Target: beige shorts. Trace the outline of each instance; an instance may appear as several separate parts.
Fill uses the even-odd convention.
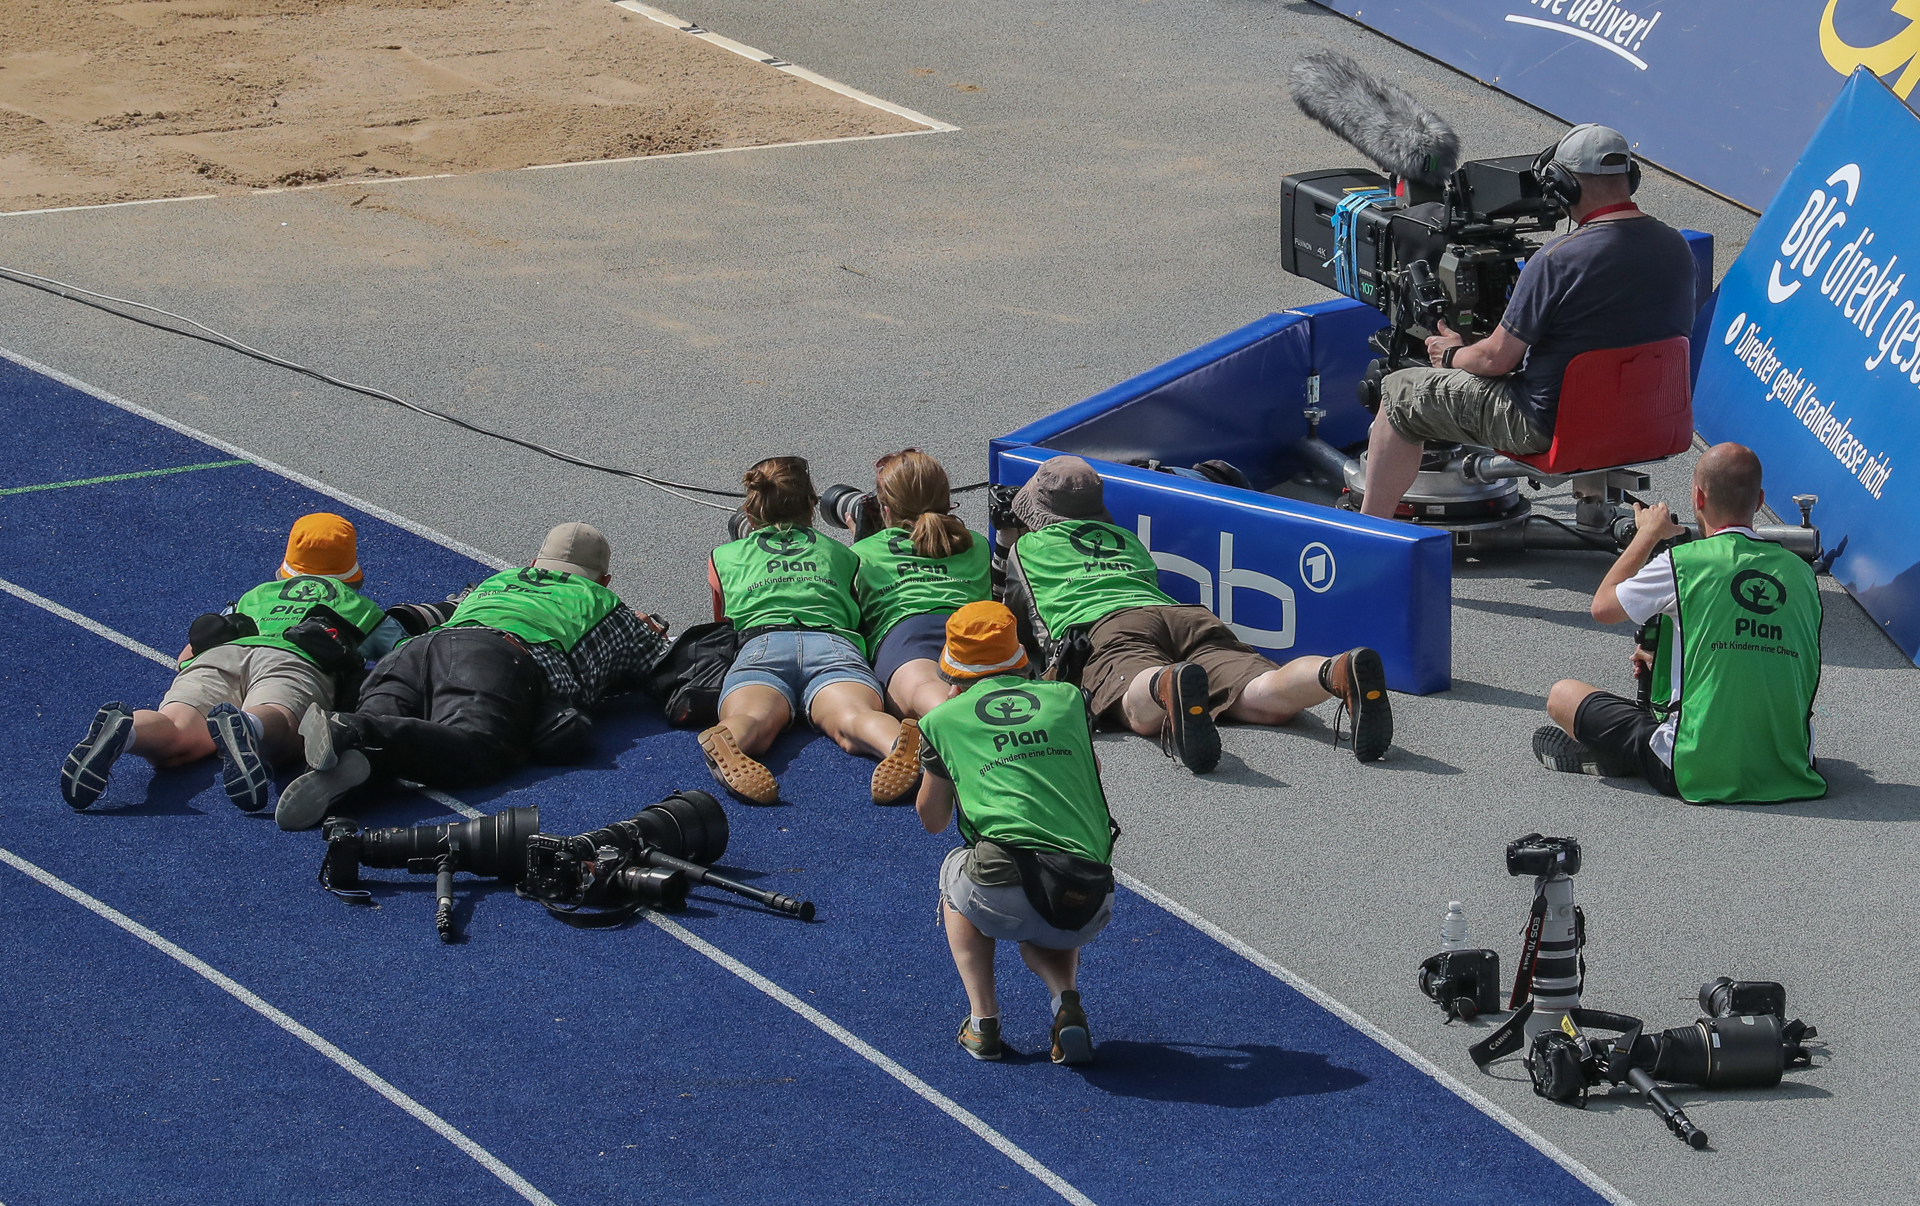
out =
[[[330,710],[333,702],[333,681],[310,661],[289,651],[266,646],[222,645],[196,657],[188,668],[178,673],[161,704],[178,703],[192,707],[204,715],[217,705],[226,702],[247,711],[268,703],[286,708],[297,721],[312,702]]]
[[[1065,931],[1052,926],[1039,916],[1019,882],[988,886],[976,882],[967,873],[969,848],[963,846],[950,851],[940,869],[940,886],[943,899],[984,934],[995,939],[1034,943],[1038,947],[1063,950],[1077,948],[1091,941],[1111,921],[1113,902],[1112,892],[1090,922],[1078,931]]]

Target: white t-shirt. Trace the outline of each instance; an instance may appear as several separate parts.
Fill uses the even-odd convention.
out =
[[[1673,618],[1673,643],[1670,659],[1670,700],[1679,698],[1682,681],[1682,650],[1677,602],[1677,583],[1669,553],[1662,553],[1652,558],[1638,573],[1616,587],[1616,597],[1622,609],[1634,623],[1643,624],[1656,615],[1665,614]],[[1663,763],[1671,767],[1678,713],[1673,711],[1649,738],[1650,748]],[[1739,533],[1757,541],[1757,534],[1749,527],[1733,526],[1719,531]]]

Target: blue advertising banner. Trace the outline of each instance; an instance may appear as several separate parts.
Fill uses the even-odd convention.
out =
[[[1850,79],[1722,283],[1697,381],[1694,404],[1696,428],[1711,442],[1736,441],[1752,447],[1763,461],[1768,499],[1778,514],[1791,516],[1793,493],[1819,494],[1815,517],[1828,550],[1839,550],[1832,572],[1912,659],[1920,647],[1920,397],[1920,272],[1909,287],[1909,269],[1920,261],[1920,229],[1912,215],[1920,190],[1920,121],[1887,87],[1863,70]]]
[[[1755,209],[1767,207],[1847,76],[1860,67],[1885,77],[1903,100],[1920,81],[1920,0],[1512,0],[1316,0],[1326,6],[1570,122],[1598,121],[1621,130],[1645,158]],[[1497,153],[1468,146],[1469,158]]]

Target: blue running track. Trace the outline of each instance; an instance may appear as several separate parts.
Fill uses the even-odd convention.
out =
[[[0,783],[0,899],[6,1007],[0,1010],[0,1201],[12,1206],[90,1201],[300,1203],[1103,1203],[1590,1203],[1607,1198],[1481,1109],[1261,966],[1137,893],[1123,890],[1112,927],[1087,950],[1083,978],[1099,1061],[1080,1071],[1048,1064],[1045,990],[1003,951],[1003,1012],[1016,1057],[999,1066],[967,1060],[952,1039],[966,1006],[935,918],[933,877],[952,836],[927,837],[910,812],[867,803],[868,766],[805,734],[790,734],[768,759],[790,804],[761,810],[728,803],[734,838],[725,862],[764,885],[817,902],[821,920],[807,926],[702,890],[687,912],[602,932],[567,929],[492,881],[461,879],[461,944],[434,940],[430,878],[374,871],[372,907],[338,901],[314,883],[322,841],[235,811],[219,789],[215,762],[161,774],[127,757],[98,805],[75,815],[56,794],[57,766],[104,700],[152,707],[171,677],[156,661],[49,609],[56,606],[167,656],[179,651],[188,621],[273,574],[292,519],[325,508],[354,518],[375,599],[435,599],[491,571],[460,551],[10,360],[0,359]],[[606,707],[589,765],[530,771],[459,802],[486,811],[537,804],[547,831],[578,832],[624,816],[682,786],[710,786],[691,733],[668,729],[643,699]],[[444,804],[395,786],[361,811],[375,825],[451,820]],[[135,932],[141,929],[229,980],[224,988]]]

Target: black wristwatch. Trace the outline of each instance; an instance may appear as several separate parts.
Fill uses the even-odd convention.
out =
[[[1446,348],[1443,353],[1442,362],[1442,367],[1449,369],[1454,368],[1453,360],[1454,362],[1455,353],[1459,350],[1461,345],[1453,345]]]

